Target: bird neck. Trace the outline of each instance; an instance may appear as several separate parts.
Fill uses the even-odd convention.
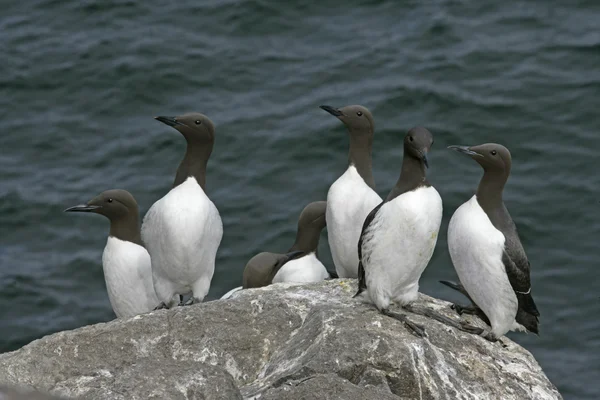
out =
[[[503,190],[508,178],[507,174],[503,171],[485,170],[484,174],[480,182],[476,193],[478,202],[485,212],[489,215],[495,210],[501,209],[503,206]]]
[[[350,134],[350,143],[348,159],[348,164],[353,165],[366,184],[374,190],[375,188],[375,183],[372,172],[372,150],[373,132],[365,132],[367,133]]]
[[[414,156],[408,151],[405,148],[400,175],[396,184],[386,199],[386,201],[389,201],[404,193],[414,190],[422,186],[429,186],[426,176],[426,168],[423,160]]]
[[[185,155],[178,168],[173,187],[175,187],[186,181],[188,177],[194,177],[197,182],[203,190],[205,190],[206,176],[206,171],[208,160],[212,152],[213,147],[213,143],[204,143],[196,142],[190,139],[186,138],[187,142],[187,147]]]
[[[138,210],[136,208],[135,212],[130,212],[126,215],[110,221],[110,227],[109,236],[111,236],[124,241],[128,241],[143,246],[140,234]]]
[[[287,252],[296,251],[302,251],[308,253],[314,252],[315,253],[317,252],[320,236],[321,230],[317,227],[311,226],[299,228],[297,232],[296,239],[293,246]]]

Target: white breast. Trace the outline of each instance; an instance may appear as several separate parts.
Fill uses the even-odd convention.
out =
[[[366,184],[354,166],[351,165],[344,174],[333,183],[328,192],[326,218],[329,245],[336,270],[340,278],[356,278],[358,274],[358,242],[364,221],[367,216],[382,200],[378,194]]]
[[[318,282],[327,279],[329,276],[323,264],[318,259],[314,253],[309,254],[288,262],[279,270],[273,279],[273,283],[286,282],[299,282],[303,283],[312,282]]]
[[[202,299],[208,291],[214,271],[216,253],[221,241],[223,232],[222,222],[217,209],[193,177],[189,177],[185,182],[173,189],[151,207],[144,219],[141,234],[151,256],[155,287],[158,297],[165,302],[173,296],[171,292],[183,294],[192,290],[195,297]]]
[[[131,242],[121,240],[111,236],[107,241],[102,258],[104,274],[110,303],[117,317],[129,317],[153,310],[159,303],[153,287],[152,279],[151,260],[149,254],[143,247]]]
[[[504,235],[494,227],[487,215],[477,201],[474,195],[470,200],[459,207],[451,218],[448,231],[448,243],[450,255],[456,271],[462,284],[474,301],[482,310],[490,320],[492,327],[492,332],[498,337],[502,336],[513,327],[518,305],[516,297],[508,279],[502,261],[505,239]]]
[[[384,204],[379,210],[363,238],[362,249],[368,295],[373,303],[380,309],[386,309],[391,301],[404,304],[416,299],[418,294],[418,282],[422,273],[431,259],[437,240],[442,217],[442,200],[434,187],[423,187],[403,194]]]

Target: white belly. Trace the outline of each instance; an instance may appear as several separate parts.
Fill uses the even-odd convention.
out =
[[[272,283],[289,282],[298,282],[302,283],[317,282],[327,279],[329,276],[323,264],[318,259],[314,253],[310,253],[310,254],[288,262],[279,270],[273,279]]]
[[[493,226],[487,215],[479,205],[475,195],[470,200],[459,207],[451,218],[448,231],[448,243],[450,255],[455,269],[462,284],[473,300],[482,310],[489,319],[492,327],[492,332],[499,338],[514,326],[518,303],[516,297],[508,279],[502,260],[505,238],[503,234]]]
[[[377,213],[363,239],[362,252],[368,296],[379,309],[386,309],[391,301],[406,305],[418,297],[418,280],[431,259],[437,240],[442,217],[442,200],[435,188],[427,187],[405,193],[384,204]]]
[[[193,177],[189,177],[184,183],[174,188],[151,207],[144,219],[141,234],[151,256],[155,287],[161,301],[167,301],[171,296],[163,286],[170,286],[176,293],[183,294],[193,290],[196,282],[202,281],[207,293],[213,275],[216,253],[222,238],[223,230],[221,218],[217,209]]]
[[[366,184],[354,166],[350,166],[344,174],[333,183],[328,192],[326,217],[328,237],[328,241],[336,271],[340,278],[356,278],[358,274],[358,243],[363,224],[367,216],[382,200],[378,194]]]
[[[121,240],[114,237],[109,237],[103,253],[102,261],[107,290],[111,305],[117,317],[129,317],[153,310],[160,302],[155,293],[152,280],[151,260],[149,254],[143,247],[131,242]]]

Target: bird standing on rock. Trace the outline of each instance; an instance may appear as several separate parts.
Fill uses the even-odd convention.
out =
[[[214,271],[216,255],[223,233],[223,226],[218,210],[205,192],[206,173],[207,163],[212,151],[215,138],[215,129],[211,120],[203,114],[191,113],[176,117],[156,117],[156,119],[174,128],[183,135],[187,143],[186,153],[178,168],[173,187],[166,195],[153,204],[144,218],[141,232],[142,238],[146,244],[152,260],[153,281],[157,296],[161,302],[160,308],[175,306],[174,295],[192,292],[192,296],[187,304],[201,302],[209,290]]]
[[[331,186],[327,195],[327,211],[326,215],[328,231],[328,241],[336,271],[340,278],[356,278],[358,274],[358,267],[359,259],[356,244],[359,239],[363,222],[371,210],[381,202],[381,197],[374,191],[375,185],[372,170],[372,145],[374,133],[374,120],[369,110],[362,106],[356,104],[338,109],[324,104],[321,108],[339,119],[348,129],[350,140],[347,170]]]
[[[374,304],[379,311],[402,321],[420,337],[425,333],[423,328],[407,319],[405,314],[393,313],[388,310],[392,301],[416,313],[415,308],[409,308],[409,304],[418,298],[419,278],[430,261],[434,251],[442,218],[442,200],[436,189],[427,181],[426,172],[428,165],[428,154],[433,143],[433,136],[426,128],[416,127],[408,131],[404,138],[404,156],[400,176],[396,184],[385,200],[371,211],[365,220],[358,244],[359,263],[359,289],[355,296],[360,296]]]
[[[130,193],[124,190],[113,189],[105,191],[85,204],[74,206],[66,209],[65,212],[89,212],[103,215],[110,220],[110,229],[109,234],[102,258],[103,269],[108,294],[111,305],[117,317],[129,317],[148,312],[154,309],[159,303],[153,286],[150,256],[142,243],[140,235],[138,206],[136,201]]]
[[[510,174],[512,161],[510,152],[506,147],[492,142],[477,146],[450,146],[449,148],[467,155],[477,162],[483,169],[484,173],[475,195],[457,209],[451,219],[448,230],[448,245],[451,258],[461,283],[461,285],[445,283],[458,290],[464,290],[468,296],[487,317],[492,331],[479,333],[491,340],[496,340],[510,330],[527,330],[538,334],[539,313],[531,293],[530,264],[519,237],[516,226],[503,202],[503,190]]]

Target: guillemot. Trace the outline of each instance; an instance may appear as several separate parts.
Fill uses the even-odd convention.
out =
[[[419,280],[434,252],[442,217],[442,200],[438,192],[427,180],[426,173],[428,166],[427,156],[433,143],[433,135],[426,128],[416,127],[409,130],[404,139],[404,154],[400,177],[385,200],[372,210],[365,220],[358,244],[359,263],[359,289],[354,297],[360,296],[365,300],[374,304],[380,312],[402,321],[419,336],[425,335],[423,327],[412,322],[403,314],[389,311],[390,303],[394,302],[414,313],[432,316],[433,311],[418,309],[409,305],[418,298]],[[447,318],[440,316],[444,323]]]
[[[503,190],[510,174],[512,160],[509,150],[503,146],[492,142],[477,146],[450,146],[449,148],[468,155],[482,167],[484,172],[476,193],[472,198],[457,209],[451,219],[448,230],[448,245],[451,258],[461,283],[456,288],[463,288],[470,298],[487,317],[491,328],[490,332],[485,331],[480,334],[490,340],[496,340],[510,330],[527,330],[538,333],[539,312],[531,295],[530,264],[519,237],[516,226],[503,202]]]
[[[64,212],[90,212],[103,215],[110,220],[110,229],[109,234],[102,258],[103,269],[108,294],[111,305],[118,318],[129,317],[148,312],[154,309],[160,302],[155,293],[152,280],[151,258],[141,241],[139,225],[139,215],[137,202],[131,194],[124,190],[113,189],[106,191],[84,204],[67,208]]]
[[[317,282],[329,278],[330,274],[318,258],[317,252],[321,230],[326,226],[326,213],[327,205],[325,201],[312,202],[304,208],[299,217],[296,238],[292,247],[284,254],[265,252],[260,253],[251,258],[246,265],[243,274],[243,288],[256,288],[266,286],[272,283],[285,282]]]
[[[327,212],[326,216],[329,245],[336,271],[340,278],[356,278],[358,274],[359,257],[356,245],[360,237],[362,225],[368,213],[382,201],[381,197],[375,192],[375,185],[372,170],[372,145],[374,133],[374,120],[369,110],[359,105],[351,105],[339,109],[322,104],[321,108],[339,119],[348,129],[350,140],[347,170],[331,186],[327,195]]]
[[[154,203],[145,216],[141,231],[142,238],[148,249],[152,260],[153,280],[156,293],[161,303],[160,308],[174,306],[173,295],[192,292],[192,296],[186,305],[202,301],[208,292],[214,272],[216,254],[223,235],[223,226],[218,210],[205,192],[206,172],[207,163],[212,151],[215,138],[215,129],[211,120],[203,114],[192,113],[174,117],[156,117],[157,120],[171,126],[183,135],[187,143],[186,153],[178,168],[173,187],[166,195]]]

